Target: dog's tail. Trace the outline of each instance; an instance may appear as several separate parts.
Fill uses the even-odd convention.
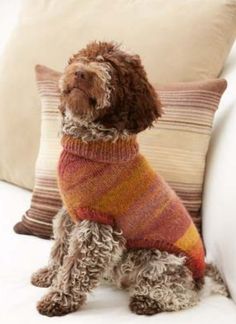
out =
[[[226,285],[223,280],[219,271],[216,266],[210,263],[206,264],[205,279],[205,283],[202,288],[201,291],[201,296],[202,298],[206,297],[210,295],[215,295],[213,294],[222,295],[228,297],[229,297],[229,292]]]

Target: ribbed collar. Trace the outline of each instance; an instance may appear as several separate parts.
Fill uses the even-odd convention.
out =
[[[99,162],[108,162],[112,163],[121,162],[125,162],[133,159],[137,154],[139,150],[138,144],[136,140],[136,136],[131,136],[127,139],[119,139],[114,142],[110,141],[104,141],[102,140],[85,142],[80,139],[67,135],[63,135],[62,140],[62,145],[65,150],[70,153],[77,155],[81,157]]]

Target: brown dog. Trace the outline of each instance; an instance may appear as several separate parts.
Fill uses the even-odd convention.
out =
[[[196,282],[191,271],[187,265],[185,256],[153,248],[146,248],[129,249],[126,245],[126,238],[120,229],[105,223],[95,221],[91,218],[73,222],[70,217],[72,212],[63,208],[54,219],[54,230],[55,242],[52,249],[50,261],[48,267],[42,269],[32,275],[32,283],[37,286],[44,287],[51,286],[49,291],[38,304],[39,313],[50,316],[61,315],[78,310],[84,303],[86,299],[86,294],[96,287],[101,281],[105,277],[118,286],[127,289],[130,294],[130,309],[135,313],[149,315],[164,311],[174,311],[184,309],[194,305],[198,302],[200,283]],[[139,56],[126,53],[113,43],[93,42],[73,56],[70,60],[60,81],[61,103],[60,109],[63,116],[62,132],[68,137],[74,138],[86,143],[126,141],[153,124],[162,113],[161,105],[154,89],[148,81]],[[225,289],[220,281],[217,290],[225,294]]]

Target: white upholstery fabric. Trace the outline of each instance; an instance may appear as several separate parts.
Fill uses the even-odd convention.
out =
[[[95,290],[89,297],[87,305],[79,312],[58,318],[49,318],[38,314],[35,307],[37,302],[47,290],[35,287],[30,284],[30,276],[32,272],[46,264],[52,242],[30,236],[21,236],[14,233],[12,228],[19,216],[25,209],[30,201],[31,193],[27,191],[5,183],[0,181],[0,213],[1,217],[0,236],[0,250],[1,256],[0,279],[0,324],[21,324],[25,323],[36,324],[58,323],[69,324],[111,324],[131,324],[148,322],[150,324],[154,323],[169,324],[188,324],[211,323],[214,318],[214,324],[220,324],[224,323],[231,324],[236,324],[236,307],[232,300],[219,296],[213,296],[203,299],[198,306],[188,310],[176,313],[165,313],[149,317],[138,316],[131,313],[128,308],[128,295],[124,292],[108,286],[102,286]]]
[[[223,97],[218,111],[215,116],[212,138],[209,151],[206,172],[203,202],[203,227],[204,239],[208,253],[208,258],[214,260],[224,277],[226,281],[233,298],[236,303],[236,42],[222,74],[228,81],[228,87]]]

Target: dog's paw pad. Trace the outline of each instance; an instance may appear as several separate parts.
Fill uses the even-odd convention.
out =
[[[151,315],[162,312],[157,302],[149,297],[140,295],[135,295],[130,298],[130,302],[129,306],[131,311],[136,314],[141,315]]]
[[[40,287],[44,287],[46,288],[51,286],[53,279],[56,273],[56,271],[55,269],[51,269],[46,267],[47,268],[43,268],[34,273],[33,274],[31,278],[31,283],[35,286]]]
[[[79,309],[85,301],[85,295],[75,296],[68,295],[58,292],[51,292],[46,295],[38,302],[37,307],[38,310],[40,314],[45,315],[49,317],[67,315],[65,314],[71,313]]]

